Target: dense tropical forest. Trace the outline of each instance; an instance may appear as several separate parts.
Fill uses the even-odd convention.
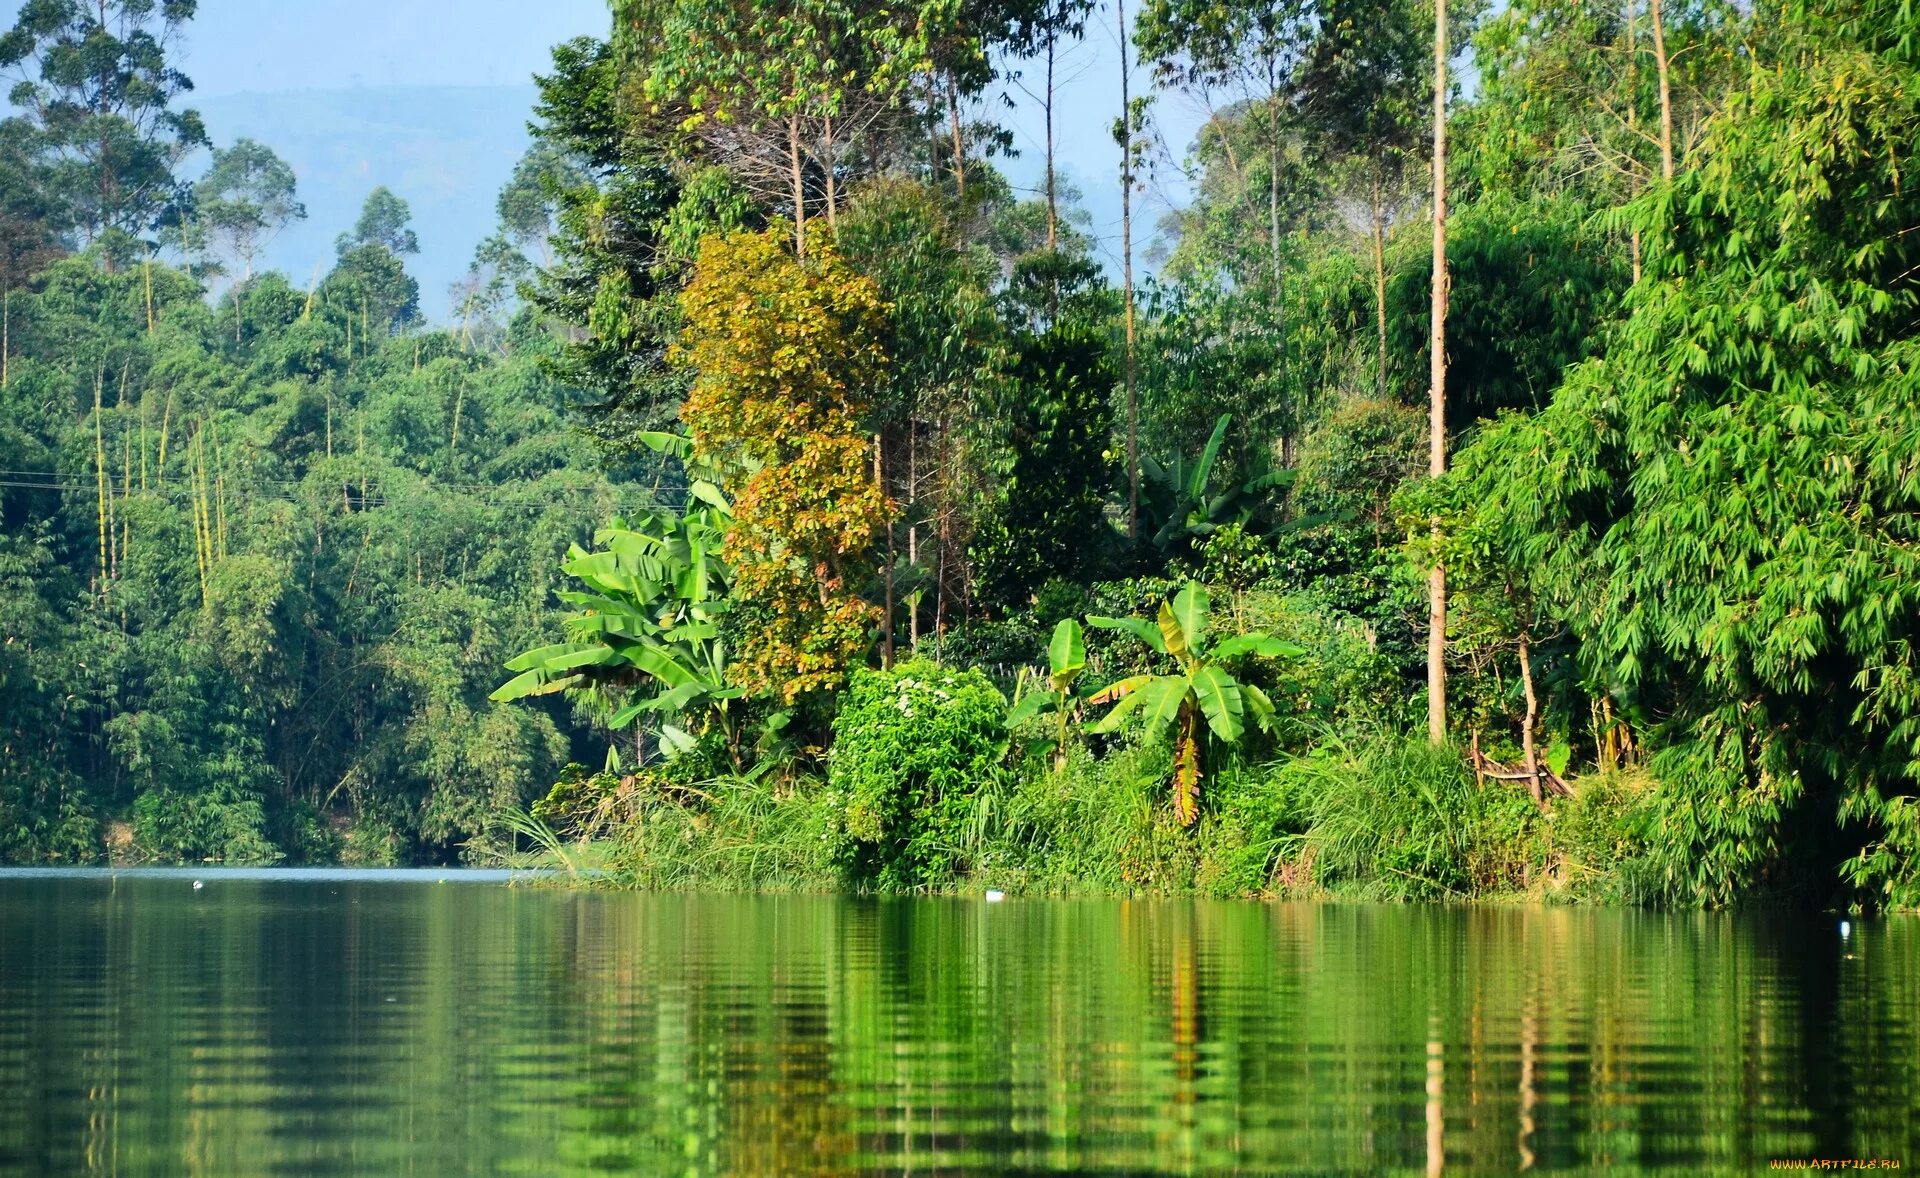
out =
[[[210,143],[174,57],[194,0],[28,0],[0,47],[13,87],[0,135],[0,861],[399,862],[505,859],[644,885],[1550,897],[1719,905],[1763,895],[1838,905],[1920,903],[1920,306],[1920,205],[1909,148],[1920,139],[1920,13],[1906,0],[1520,0],[1492,7],[1432,0],[1028,0],[859,4],[615,0],[608,35],[555,47],[523,158],[445,322],[430,322],[406,260],[418,247],[403,197],[380,188],[311,276],[255,271],[266,241],[304,214],[293,171],[264,143]],[[1123,57],[1109,115],[1123,222],[1109,255],[1055,157],[1059,71],[1094,37]],[[1043,113],[1042,186],[1010,182],[1009,86]],[[1175,102],[1206,113],[1193,143],[1165,143],[1155,113]],[[1192,199],[1155,218],[1143,193],[1177,173]]]

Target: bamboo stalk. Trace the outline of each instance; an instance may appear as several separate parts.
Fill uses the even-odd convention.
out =
[[[206,490],[204,433],[196,430],[193,443],[194,467],[191,478],[193,517],[197,562],[203,607],[207,606],[209,599],[210,545],[209,515]]]
[[[466,384],[466,375],[462,374],[459,381],[452,418],[450,445],[450,451],[457,453],[460,425],[463,407]]]
[[[224,464],[216,425],[210,419],[209,426],[212,433],[213,459],[213,482],[216,514],[215,518],[216,528],[212,550],[216,558],[224,559],[226,555],[227,523],[226,507],[224,497]]]
[[[97,371],[94,390],[93,409],[96,440],[96,513],[97,519],[99,570],[98,575],[99,591],[103,601],[106,595],[106,585],[110,563],[107,494],[102,414],[104,375],[104,364]]]
[[[123,430],[122,437],[123,465],[120,500],[124,502],[133,492],[132,466],[132,436],[130,432]],[[124,510],[119,513],[121,530],[119,548],[116,560],[116,573],[124,563],[130,541],[130,520]]]
[[[166,477],[166,466],[171,410],[173,402],[173,391],[169,389],[163,409],[163,417],[160,429],[157,462],[157,478],[163,484]]]
[[[112,485],[109,479],[108,505],[110,538],[113,542],[110,579],[116,579],[124,556],[124,543],[118,543],[125,529],[122,513],[115,506],[116,498],[112,493]],[[123,370],[116,398],[116,416],[124,420],[124,410],[131,360],[130,355],[123,364]],[[130,452],[127,447],[130,440],[123,429],[122,435],[123,449],[123,470],[119,500],[124,498],[130,485]]]

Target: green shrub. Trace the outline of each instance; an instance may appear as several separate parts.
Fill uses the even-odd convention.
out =
[[[1306,815],[1311,829],[1302,849],[1302,870],[1317,886],[1354,891],[1377,898],[1432,899],[1519,890],[1528,886],[1536,855],[1536,811],[1524,792],[1508,783],[1479,784],[1457,749],[1433,746],[1420,739],[1380,736],[1347,742],[1331,737],[1308,754],[1280,763],[1270,783],[1283,800]]]
[[[145,792],[133,803],[132,824],[135,843],[143,858],[171,862],[217,861],[237,865],[271,865],[283,857],[267,836],[265,808],[257,795],[225,785],[217,785],[199,793],[160,789]]]
[[[941,663],[948,666],[988,668],[1010,682],[1017,674],[1017,668],[1038,664],[1044,660],[1047,637],[1031,612],[1022,611],[1002,620],[975,620],[956,627],[936,640],[922,639],[922,651],[933,650]]]
[[[1573,783],[1573,796],[1556,800],[1547,828],[1561,886],[1570,898],[1610,903],[1648,904],[1661,900],[1668,891],[1664,873],[1651,854],[1648,839],[1654,816],[1654,780],[1647,772],[1623,770],[1577,778]]]
[[[1058,772],[1032,761],[1007,797],[995,797],[991,845],[980,866],[984,879],[1004,886],[1039,892],[1081,892],[1103,894],[1181,890],[1190,885],[1197,857],[1195,837],[1177,824],[1164,802],[1166,780],[1172,769],[1172,751],[1163,741],[1125,744],[1103,759],[1076,745]]]
[[[812,782],[791,788],[777,784],[771,777],[728,776],[700,783],[698,804],[684,803],[656,790],[637,794],[612,843],[591,848],[582,861],[603,873],[606,881],[629,887],[666,888],[686,887],[783,890],[829,888],[838,879],[836,812],[831,792]]]
[[[1272,891],[1285,865],[1298,859],[1307,835],[1309,818],[1298,795],[1276,788],[1270,771],[1234,765],[1217,775],[1210,791],[1211,809],[1195,832],[1200,844],[1199,863],[1193,885],[1196,891],[1223,897],[1254,896]]]
[[[1381,729],[1396,724],[1405,697],[1404,684],[1392,659],[1379,650],[1377,640],[1362,619],[1336,609],[1316,594],[1261,588],[1235,597],[1234,626],[1241,630],[1259,630],[1304,649],[1303,655],[1271,665],[1275,678],[1258,680],[1272,698],[1287,727],[1282,736],[1290,743],[1328,726],[1343,731]]]
[[[838,817],[834,828],[836,857],[851,881],[889,889],[923,887],[947,882],[963,870],[973,796],[999,773],[1006,748],[1007,701],[979,670],[956,671],[918,658],[889,671],[856,672],[834,725],[835,744],[830,761],[829,786]]]

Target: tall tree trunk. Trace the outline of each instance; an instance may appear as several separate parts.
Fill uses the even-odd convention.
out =
[[[794,236],[796,255],[804,259],[806,216],[805,205],[804,172],[802,161],[800,119],[797,114],[789,116],[787,126],[791,195],[794,208]]]
[[[909,523],[907,537],[907,551],[909,567],[918,570],[918,522],[917,511],[919,480],[917,427],[910,415],[908,422],[909,465],[907,491]],[[917,593],[912,597],[908,623],[910,649],[917,652],[919,637],[919,598]]]
[[[1122,225],[1125,353],[1124,358],[1124,381],[1128,423],[1127,446],[1129,489],[1128,538],[1137,542],[1140,502],[1140,469],[1138,447],[1138,406],[1136,382],[1136,333],[1131,236],[1131,200],[1133,187],[1134,131],[1130,92],[1130,61],[1125,0],[1116,0],[1121,56],[1122,132]]]
[[[106,477],[103,425],[103,403],[104,367],[97,371],[93,401],[96,450],[95,454],[96,472],[96,509],[98,537],[98,590],[102,601],[106,600],[110,565],[108,513],[108,493]]]
[[[895,649],[894,632],[895,621],[894,546],[894,531],[892,515],[889,511],[886,526],[887,531],[884,576],[884,612],[882,634],[883,668],[890,670],[893,666]],[[885,435],[882,429],[874,434],[874,476],[884,501],[887,493],[885,458]]]
[[[947,75],[946,95],[953,160],[952,169],[955,180],[957,201],[964,203],[966,180],[964,140],[957,93],[957,83],[950,71]]]
[[[1637,141],[1638,133],[1639,79],[1639,64],[1637,36],[1637,0],[1627,0],[1625,14],[1629,91],[1626,113],[1631,142]],[[1642,254],[1640,229],[1636,226],[1631,229],[1629,242],[1632,284],[1637,285],[1642,275]],[[1628,195],[1630,200],[1637,195],[1639,180],[1637,168],[1630,163],[1628,170]]]
[[[1383,196],[1378,175],[1371,184],[1372,210],[1372,240],[1375,275],[1377,346],[1377,396],[1383,400],[1387,397],[1389,352],[1388,341],[1388,322],[1385,304],[1386,294],[1386,273],[1384,263],[1384,221]]]
[[[1433,238],[1430,357],[1430,476],[1439,477],[1446,469],[1445,379],[1446,375],[1445,327],[1449,290],[1446,256],[1447,177],[1446,170],[1446,111],[1448,58],[1446,0],[1435,0],[1433,143]],[[1428,694],[1428,730],[1431,743],[1440,744],[1446,740],[1446,580],[1444,566],[1436,559],[1429,576]]]
[[[1669,61],[1665,45],[1662,0],[1650,0],[1650,10],[1661,117],[1660,133],[1661,167],[1663,181],[1669,184],[1674,180],[1673,135]]]
[[[1280,210],[1280,177],[1283,155],[1281,132],[1281,104],[1277,62],[1270,54],[1266,61],[1268,86],[1269,184],[1268,218],[1272,329],[1278,342],[1276,350],[1276,376],[1284,381],[1287,348]],[[1295,406],[1289,413],[1281,441],[1282,465],[1290,468],[1294,461],[1294,437],[1300,414]]]
[[[826,219],[830,236],[837,236],[837,225],[836,155],[832,120],[830,116],[823,119],[823,167],[825,178]]]
[[[1056,250],[1058,217],[1054,125],[1054,92],[1056,37],[1049,33],[1046,44],[1046,74],[1043,101],[1045,169],[1044,180],[1046,211],[1046,247],[1050,253]],[[1123,79],[1123,95],[1125,91],[1125,83]]]
[[[1270,274],[1273,290],[1273,306],[1277,326],[1284,327],[1278,321],[1282,311],[1282,273],[1279,199],[1282,150],[1280,119],[1280,99],[1276,62],[1270,57],[1267,62],[1269,90],[1268,130],[1269,136],[1269,252]]]
[[[1525,704],[1525,714],[1522,737],[1524,771],[1527,773],[1529,792],[1536,806],[1545,809],[1536,744],[1536,732],[1538,704],[1531,664],[1529,635],[1523,630],[1518,641],[1518,654]]]

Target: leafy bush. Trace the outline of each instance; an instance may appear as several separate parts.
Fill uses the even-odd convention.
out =
[[[1270,695],[1282,720],[1282,743],[1294,743],[1328,725],[1348,731],[1383,728],[1398,722],[1405,697],[1404,683],[1393,660],[1381,651],[1377,634],[1362,619],[1331,607],[1317,594],[1259,588],[1236,598],[1236,627],[1266,632],[1303,650],[1291,660],[1267,664],[1274,677],[1256,680]]]
[[[1347,887],[1379,898],[1430,899],[1523,889],[1530,881],[1537,813],[1524,793],[1503,783],[1478,784],[1458,751],[1413,739],[1379,736],[1350,743],[1331,737],[1311,753],[1280,763],[1270,783],[1284,806],[1296,808],[1311,824],[1300,867],[1320,887]]]
[[[1063,768],[1056,772],[1033,765],[998,806],[991,848],[979,866],[986,881],[1030,891],[1112,893],[1180,890],[1190,885],[1197,860],[1196,840],[1180,827],[1163,803],[1165,782],[1172,769],[1172,750],[1160,741],[1125,746],[1106,758],[1097,758],[1084,748],[1071,748]]]
[[[955,671],[918,658],[889,671],[859,671],[852,677],[845,703],[834,722],[835,746],[830,760],[829,786],[838,811],[836,857],[850,880],[889,889],[921,887],[941,883],[959,873],[973,794],[997,774],[1006,748],[1007,701],[979,670]]]
[[[218,861],[236,865],[271,865],[283,857],[267,837],[265,811],[259,796],[221,783],[203,792],[185,793],[162,789],[143,793],[134,803],[132,821],[135,843],[145,858],[175,862]]]
[[[1650,852],[1649,837],[1656,781],[1646,772],[1618,771],[1577,779],[1573,796],[1557,801],[1550,819],[1549,832],[1556,870],[1567,893],[1574,898],[1606,902],[1644,904],[1661,899],[1668,891],[1665,874]]]
[[[1048,636],[1030,612],[1021,612],[1001,621],[977,620],[957,626],[936,641],[922,640],[922,649],[935,648],[941,663],[951,666],[979,667],[1010,681],[1020,667],[1036,665],[1044,656]]]
[[[1296,794],[1275,788],[1268,772],[1236,765],[1216,776],[1211,795],[1211,808],[1197,831],[1201,852],[1193,886],[1198,892],[1227,897],[1260,895],[1288,882],[1285,868],[1298,859],[1305,842],[1309,818]]]

